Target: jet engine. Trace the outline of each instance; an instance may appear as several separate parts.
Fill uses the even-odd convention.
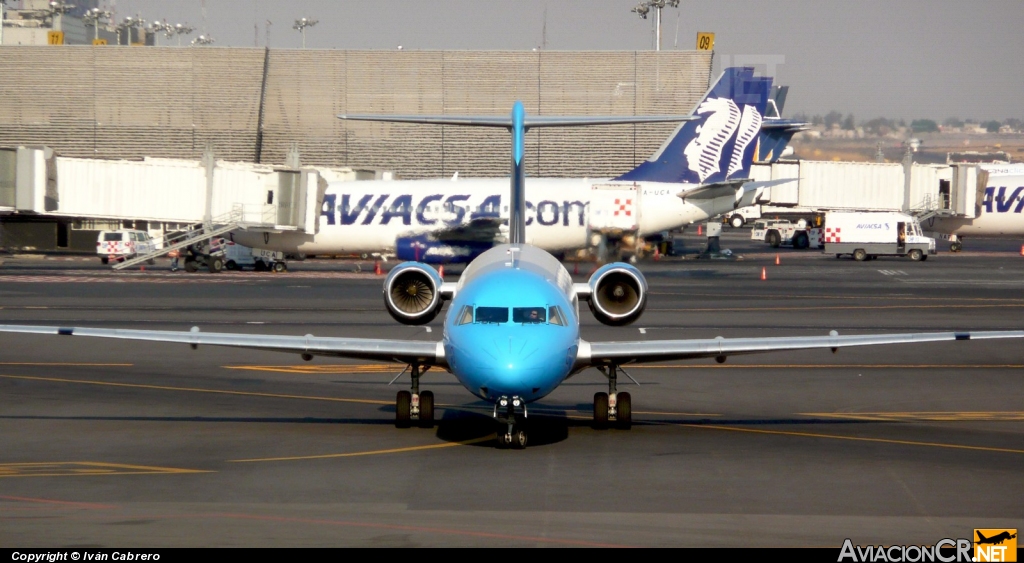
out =
[[[443,281],[436,270],[424,264],[415,262],[404,262],[391,270],[385,280],[383,290],[386,308],[390,315],[400,323],[408,325],[422,325],[430,322],[438,315],[442,308],[441,287]]]
[[[626,263],[611,263],[600,268],[591,277],[588,283],[590,289],[589,306],[596,319],[607,325],[618,326],[630,324],[639,318],[645,309],[648,286],[644,277],[638,269]]]

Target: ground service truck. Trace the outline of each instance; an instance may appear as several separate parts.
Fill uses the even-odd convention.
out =
[[[906,256],[915,261],[926,260],[928,256],[936,253],[935,239],[923,235],[919,221],[913,216],[896,212],[837,212],[826,212],[822,233],[825,253],[830,254],[834,253],[837,258],[848,254],[858,261],[873,259],[879,256]]]

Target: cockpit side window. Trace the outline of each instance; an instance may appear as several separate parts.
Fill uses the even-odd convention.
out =
[[[557,306],[551,306],[549,309],[548,320],[549,324],[552,324],[562,326],[567,326],[564,317],[561,311]]]
[[[513,322],[518,323],[542,323],[546,322],[545,307],[518,307],[513,309]]]
[[[478,323],[504,323],[508,322],[509,316],[509,311],[507,307],[477,307],[475,321]]]
[[[463,308],[463,309],[458,318],[456,325],[461,325],[468,324],[473,322],[473,307],[468,305]]]

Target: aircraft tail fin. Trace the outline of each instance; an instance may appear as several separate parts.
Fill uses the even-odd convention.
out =
[[[989,539],[990,538],[985,537],[980,531],[976,531],[976,533],[978,536],[978,540],[979,542],[983,542]]]
[[[653,156],[629,172],[620,176],[614,180],[704,184],[724,181],[728,179],[748,177],[767,104],[772,82],[771,77],[753,77],[754,70],[750,67],[727,68],[693,111],[694,119],[680,125]]]

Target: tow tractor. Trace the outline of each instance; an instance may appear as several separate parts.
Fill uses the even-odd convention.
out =
[[[812,228],[805,219],[801,219],[794,223],[786,219],[758,219],[754,224],[751,234],[751,240],[759,240],[767,242],[771,247],[776,248],[784,245],[791,246],[796,249],[806,249],[813,245],[818,247],[819,243],[818,229]]]

